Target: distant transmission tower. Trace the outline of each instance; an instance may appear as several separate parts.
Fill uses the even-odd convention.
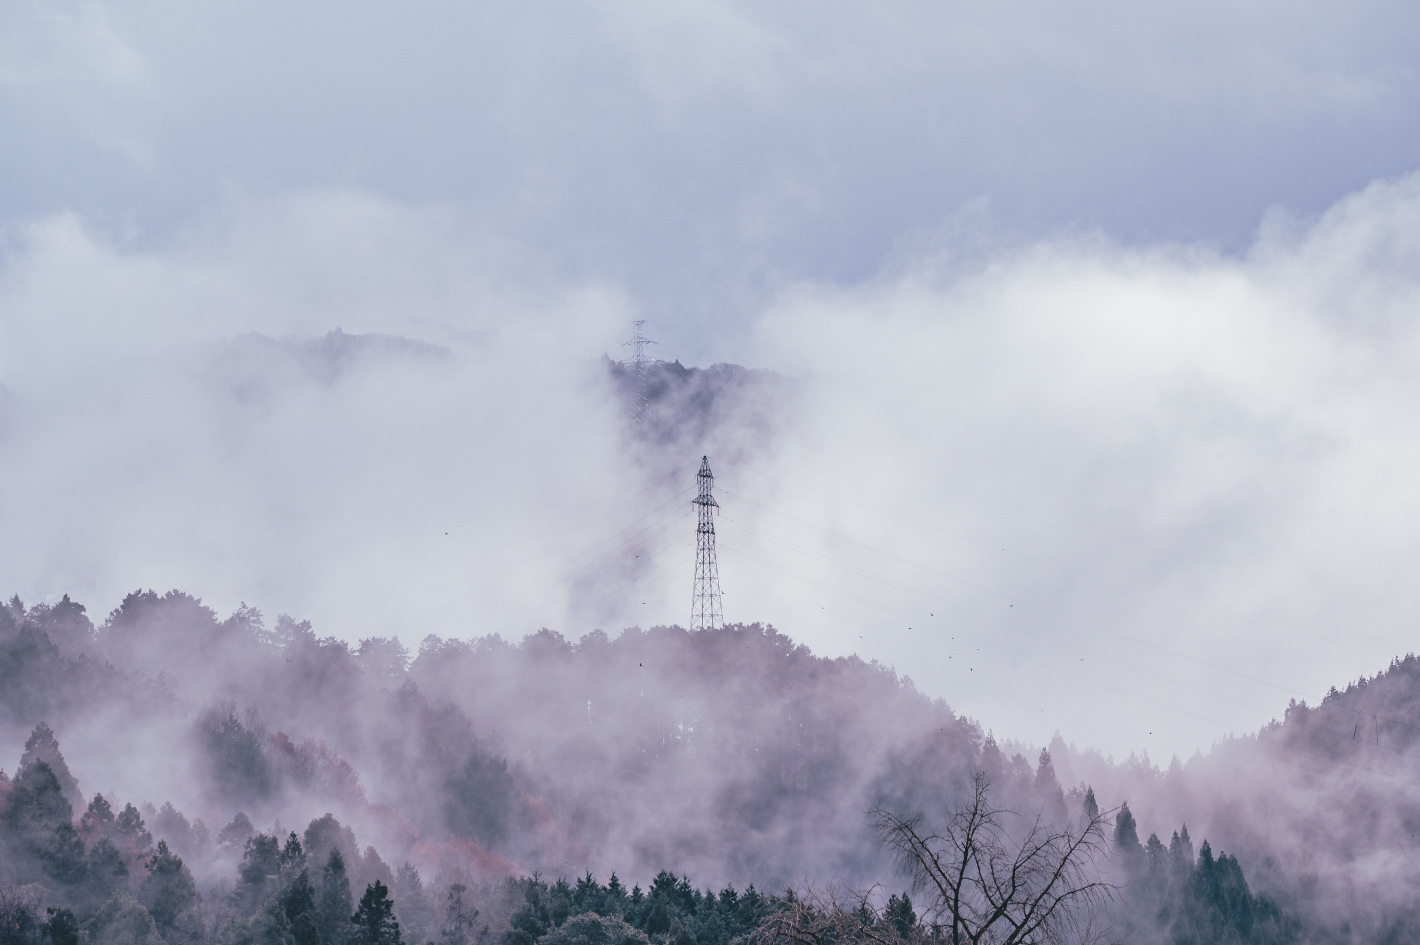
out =
[[[714,478],[706,455],[698,472],[699,493],[693,504],[698,505],[697,554],[690,629],[694,630],[719,629],[723,624],[721,593],[716,556],[716,547],[713,517],[719,506],[712,494]]]
[[[632,323],[634,327],[634,336],[630,341],[623,343],[623,347],[632,347],[632,357],[625,363],[632,368],[634,384],[634,401],[630,412],[632,419],[639,422],[643,420],[648,406],[649,366],[656,361],[645,354],[645,346],[654,343],[645,337],[642,331],[645,320],[637,320]]]

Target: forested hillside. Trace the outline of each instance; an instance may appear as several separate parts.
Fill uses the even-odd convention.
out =
[[[12,766],[2,783],[6,894],[41,927],[70,921],[94,941],[116,942],[145,929],[164,941],[261,940],[331,945],[357,934],[350,917],[375,924],[391,908],[410,942],[484,935],[514,945],[562,934],[581,911],[624,923],[594,933],[694,945],[723,945],[788,920],[829,923],[843,902],[801,898],[823,890],[882,889],[853,912],[900,937],[931,936],[941,917],[869,814],[879,810],[922,824],[950,823],[981,777],[999,817],[1028,816],[1062,836],[1098,820],[1098,876],[1109,885],[1108,927],[1141,942],[1291,942],[1316,934],[1343,941],[1406,940],[1413,919],[1403,895],[1347,864],[1376,863],[1410,836],[1403,782],[1374,778],[1359,739],[1338,737],[1342,715],[1402,720],[1415,691],[1413,658],[1310,709],[1297,705],[1274,727],[1163,772],[1141,764],[1115,765],[1057,740],[1048,752],[1005,745],[887,668],[854,659],[821,659],[774,629],[756,625],[693,633],[674,627],[588,633],[575,643],[547,629],[519,641],[426,639],[413,655],[393,638],[370,638],[353,647],[284,615],[271,622],[250,606],[222,618],[189,594],[134,592],[96,626],[78,602],[0,607],[0,725]],[[1388,773],[1401,771],[1412,754],[1396,740]],[[1270,795],[1281,779],[1291,786],[1284,801]]]

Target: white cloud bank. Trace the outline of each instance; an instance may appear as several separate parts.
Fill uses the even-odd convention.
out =
[[[929,258],[853,288],[804,283],[784,291],[756,322],[752,360],[802,377],[802,395],[782,439],[751,465],[719,467],[727,617],[769,620],[816,649],[882,658],[1001,733],[1044,741],[1052,731],[1117,751],[1186,752],[1275,715],[1292,694],[1319,694],[1413,646],[1420,504],[1420,178],[1374,184],[1306,226],[1275,223],[1242,259],[1184,246],[1137,249],[1091,239],[1047,241],[965,268]],[[0,375],[7,390],[0,476],[0,573],[27,599],[70,593],[102,611],[135,586],[184,587],[226,610],[240,600],[314,619],[319,630],[348,636],[517,634],[547,623],[575,637],[592,628],[686,620],[689,523],[678,539],[678,500],[642,524],[664,528],[627,552],[618,533],[690,483],[651,483],[622,445],[616,409],[597,382],[594,356],[617,345],[635,308],[614,286],[566,284],[452,214],[342,191],[233,206],[170,250],[124,248],[65,215],[12,231],[0,283]],[[305,374],[240,336],[319,336],[331,328],[411,336],[448,347],[447,357],[367,357],[330,376]]]

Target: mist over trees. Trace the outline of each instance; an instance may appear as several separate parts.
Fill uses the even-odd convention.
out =
[[[1406,718],[1417,692],[1414,657],[1311,708],[1298,704],[1267,730],[1163,771],[1135,758],[1119,765],[1057,739],[1030,759],[880,664],[818,657],[772,628],[756,625],[693,633],[674,627],[588,633],[575,643],[545,628],[514,644],[495,636],[466,641],[426,637],[413,654],[392,636],[348,644],[284,614],[273,621],[246,604],[224,619],[188,593],[137,591],[96,625],[77,601],[0,607],[0,730],[14,765],[0,781],[0,883],[6,890],[7,941],[371,943],[654,942],[669,945],[728,945],[738,939],[950,941],[954,924],[984,942],[990,915],[1019,915],[992,898],[991,876],[1033,877],[1018,892],[1065,864],[1070,896],[1090,908],[1038,924],[1028,941],[1081,941],[1105,931],[1139,942],[1407,941],[1418,926],[1408,897],[1347,867],[1380,856],[1397,861],[1412,804],[1398,782],[1369,774],[1408,771]],[[975,815],[978,872],[947,884],[923,865]],[[1365,716],[1380,720],[1386,768],[1341,723]]]

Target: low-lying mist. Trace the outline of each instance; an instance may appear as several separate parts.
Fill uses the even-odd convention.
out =
[[[180,859],[204,900],[245,920],[266,899],[243,884],[264,843],[300,836],[306,862],[320,866],[338,846],[356,892],[377,880],[407,893],[415,873],[441,889],[462,882],[498,922],[514,922],[519,877],[618,877],[626,887],[647,885],[665,869],[710,889],[906,888],[868,816],[883,809],[928,825],[949,822],[983,773],[1000,808],[1065,826],[1101,808],[1109,839],[1099,866],[1124,891],[1112,914],[1148,941],[1170,909],[1214,911],[1234,925],[1241,914],[1186,898],[1213,878],[1261,898],[1246,909],[1282,937],[1238,941],[1292,941],[1298,929],[1335,941],[1373,941],[1414,931],[1408,839],[1419,812],[1407,794],[1420,775],[1414,718],[1419,663],[1411,657],[1311,708],[1295,704],[1280,721],[1164,770],[1132,757],[1121,765],[1055,738],[1045,751],[1002,741],[885,667],[853,658],[825,659],[760,624],[691,632],[673,626],[587,634],[575,642],[546,629],[513,643],[496,636],[460,641],[429,635],[413,654],[393,638],[370,637],[354,647],[283,614],[271,622],[250,606],[222,618],[187,593],[132,592],[96,627],[75,600],[27,608],[17,597],[0,614],[0,751],[21,761],[4,781],[8,882],[38,883],[32,894],[93,915],[110,894],[92,887],[95,866],[57,871],[53,842],[32,826],[47,775],[89,846],[109,835],[139,877],[158,839]],[[1179,886],[1162,878],[1184,868],[1201,877]],[[192,919],[221,924],[225,912]]]

